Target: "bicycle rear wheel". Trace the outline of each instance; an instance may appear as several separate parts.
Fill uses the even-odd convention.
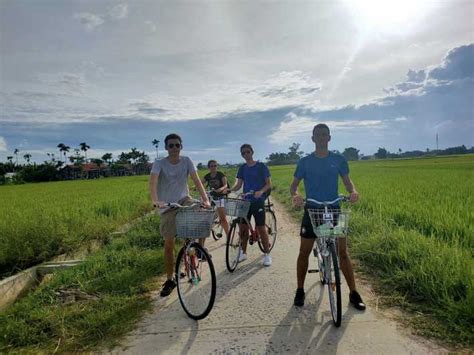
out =
[[[237,266],[239,257],[240,256],[241,246],[240,232],[238,220],[234,220],[231,225],[228,237],[226,243],[226,263],[227,269],[231,272],[233,272]]]
[[[181,248],[178,254],[176,266],[176,271],[177,289],[180,302],[187,315],[193,319],[197,320],[205,318],[210,312],[214,303],[216,292],[216,279],[215,270],[211,259],[208,253],[197,242],[193,242]]]
[[[218,215],[217,212],[211,229],[211,232],[213,239],[217,241],[218,240],[223,236],[224,232],[222,225],[220,224],[220,220]]]
[[[335,325],[338,328],[341,324],[342,313],[341,294],[341,287],[339,266],[338,261],[335,242],[332,240],[328,242],[328,249],[330,253],[325,259],[327,284],[332,317]]]
[[[275,215],[273,211],[269,210],[266,211],[265,221],[266,229],[268,234],[270,246],[269,248],[269,252],[272,250],[276,242],[277,230],[277,223]],[[264,248],[260,238],[258,240],[258,244],[261,251],[265,253]]]

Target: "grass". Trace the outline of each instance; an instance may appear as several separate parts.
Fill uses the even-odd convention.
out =
[[[51,280],[43,282],[36,290],[16,303],[6,311],[0,314],[0,351],[9,351],[18,350],[35,352],[40,351],[51,352],[55,350],[60,352],[85,351],[94,349],[98,346],[115,345],[117,338],[132,330],[135,323],[152,304],[148,293],[150,289],[156,287],[154,277],[162,273],[164,268],[162,247],[163,239],[158,235],[159,217],[154,215],[144,219],[123,236],[114,239],[102,249],[86,259],[84,263],[76,267],[56,273]]]
[[[147,186],[148,176],[113,178],[83,181],[70,181],[4,186],[0,187],[0,266],[0,276],[7,276],[16,271],[49,259],[53,256],[75,250],[93,240],[100,240],[123,224],[141,215],[150,208]]]
[[[352,254],[360,261],[364,271],[373,277],[382,292],[396,304],[423,315],[414,318],[417,332],[433,336],[457,345],[474,345],[473,327],[474,319],[473,257],[474,219],[472,206],[474,202],[474,155],[458,157],[350,163],[351,177],[361,195],[361,201],[352,207],[351,233],[349,240]],[[299,220],[302,216],[302,211],[295,211],[291,206],[289,191],[295,166],[278,166],[271,169],[274,186],[273,196],[283,203],[291,214]],[[304,195],[304,188],[300,185],[300,192]],[[345,192],[341,184],[340,191]]]

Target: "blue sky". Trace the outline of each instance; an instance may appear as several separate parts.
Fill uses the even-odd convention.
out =
[[[381,146],[391,151],[435,148],[438,133],[440,148],[464,144],[474,146],[474,1],[376,1],[368,0],[299,2],[185,1],[43,1],[1,0],[0,7],[0,161],[19,148],[21,156],[28,151],[36,161],[44,161],[60,141],[74,148],[84,141],[90,145],[89,158],[111,152],[115,155],[134,146],[155,156],[151,141],[156,138],[162,141],[166,133],[175,132],[184,138],[184,152],[198,162],[214,158],[222,162],[239,162],[239,145],[247,141],[254,146],[257,158],[263,160],[272,152],[284,151],[296,141],[306,153],[314,149],[309,136],[313,125],[325,121],[332,129],[331,148],[341,150],[352,145],[365,154],[373,154]]]

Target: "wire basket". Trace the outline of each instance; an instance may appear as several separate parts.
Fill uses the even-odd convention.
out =
[[[248,212],[250,207],[250,201],[246,200],[231,198],[226,198],[225,201],[225,205],[226,215],[233,217],[238,217],[242,218],[247,217]]]
[[[176,218],[176,222],[177,238],[205,238],[209,237],[211,229],[215,216],[215,211],[212,209],[191,209],[180,209],[177,213]]]
[[[326,214],[323,209],[308,209],[308,214],[309,214],[314,233],[319,237],[343,237],[347,236],[348,230],[348,224],[349,220],[350,212],[349,210],[331,210],[330,208]]]

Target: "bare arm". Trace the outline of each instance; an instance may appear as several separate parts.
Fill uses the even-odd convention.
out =
[[[231,188],[230,191],[237,191],[242,187],[243,181],[242,179],[238,178],[237,178],[234,184]]]
[[[271,189],[272,186],[271,179],[272,178],[269,177],[265,178],[265,184],[261,189],[260,191],[255,192],[255,197],[258,198],[264,194],[266,192]]]
[[[201,197],[201,200],[205,206],[210,207],[210,203],[208,198],[204,187],[197,173],[198,172],[193,172],[192,174],[191,172],[191,177],[195,185],[195,186],[199,192]]]
[[[157,191],[157,186],[159,174],[153,174],[150,174],[149,183],[149,191],[151,200],[154,206],[159,206],[159,203]]]
[[[293,181],[290,187],[290,193],[293,199],[293,203],[295,207],[302,207],[304,204],[304,200],[302,196],[298,194],[298,187],[301,180],[295,177],[294,177]]]
[[[351,180],[349,176],[350,175],[346,175],[342,177],[343,182],[347,191],[350,195],[350,199],[349,199],[351,203],[357,202],[359,198],[359,194],[356,189],[355,186]]]
[[[225,176],[223,176],[221,181],[222,185],[222,187],[216,190],[216,192],[221,193],[222,193],[227,190],[227,177]]]

